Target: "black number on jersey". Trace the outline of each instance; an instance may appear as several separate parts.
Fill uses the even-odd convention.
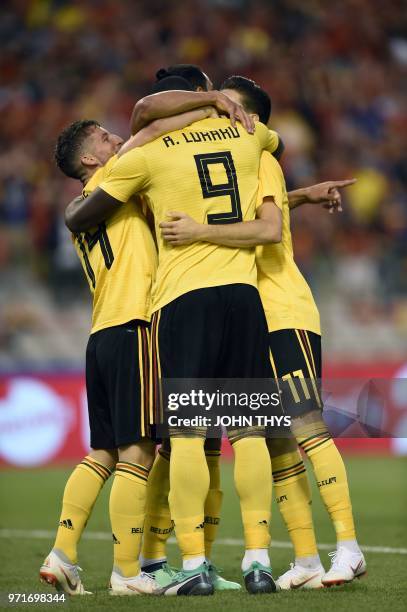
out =
[[[222,224],[233,223],[242,221],[242,213],[236,171],[233,159],[230,152],[221,152],[217,153],[212,153],[196,155],[194,157],[202,190],[203,198],[208,198],[224,196],[229,196],[231,200],[231,211],[222,213],[208,214],[207,217],[208,224]],[[228,183],[213,185],[211,180],[209,167],[216,164],[222,164],[226,172]]]
[[[76,237],[83,256],[86,270],[93,287],[94,289],[96,282],[95,275],[90,263],[87,250],[84,241],[85,240],[90,253],[97,243],[100,243],[101,250],[107,270],[110,269],[114,260],[114,256],[108,236],[105,223],[102,223],[94,233],[87,232],[83,234],[77,234]]]

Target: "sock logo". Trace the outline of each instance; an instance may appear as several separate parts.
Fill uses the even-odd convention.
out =
[[[144,528],[142,527],[134,527],[136,528],[131,528],[131,533],[133,534],[142,533],[144,532]]]
[[[74,530],[73,524],[71,520],[72,519],[65,519],[61,521],[60,520],[59,525],[62,527],[64,527],[71,530]]]
[[[116,544],[120,544],[120,542],[116,537],[114,533],[112,533],[113,543]]]
[[[220,523],[220,519],[219,517],[205,516],[204,519],[204,523],[207,524],[217,525]]]
[[[262,520],[258,522],[260,523],[258,524],[263,524],[267,525],[268,524],[267,520]]]
[[[203,522],[198,525],[196,527],[197,531],[199,529],[204,529],[204,522]]]
[[[286,494],[281,496],[276,499],[277,504],[279,504],[284,501],[288,501]]]
[[[172,532],[174,529],[174,524],[172,520],[172,524],[171,527],[162,529],[163,528],[156,527],[154,526],[150,526],[150,532],[156,533],[157,534],[161,534],[163,535],[172,533]]]
[[[335,476],[334,476],[327,479],[321,481],[317,481],[317,485],[319,488],[324,486],[332,484],[337,482],[337,480]]]

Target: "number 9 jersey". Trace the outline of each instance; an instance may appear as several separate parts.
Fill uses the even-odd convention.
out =
[[[159,262],[156,281],[153,290],[153,311],[157,311],[180,296],[196,289],[242,283],[257,287],[257,275],[253,249],[232,248],[206,243],[199,243],[178,247],[169,246],[162,240],[159,224],[168,219],[167,212],[174,211],[186,213],[199,223],[221,224],[254,219],[255,215],[260,156],[263,149],[274,152],[278,145],[278,134],[270,131],[261,123],[257,124],[254,136],[248,134],[240,124],[233,128],[226,118],[207,118],[181,130],[172,132],[124,155],[111,167],[100,187],[112,197],[124,203],[132,195],[140,191],[147,199],[154,214],[159,253]]]
[[[140,204],[135,199],[131,199],[121,207],[105,222],[87,232],[74,234],[73,241],[93,295],[92,326],[91,333],[137,319],[149,322],[151,317],[151,291],[157,267],[157,253],[153,238]],[[84,187],[83,194],[86,197],[101,183],[118,158],[115,154],[103,167],[99,168]]]

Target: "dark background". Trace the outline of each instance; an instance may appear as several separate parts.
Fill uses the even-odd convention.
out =
[[[63,177],[53,164],[53,147],[58,132],[75,118],[95,118],[112,131],[126,137],[130,112],[136,100],[147,93],[157,68],[179,62],[198,63],[217,85],[230,74],[242,74],[256,79],[272,95],[273,111],[270,126],[280,132],[286,145],[283,164],[289,189],[328,179],[358,177],[358,184],[346,192],[344,213],[331,216],[318,207],[306,207],[292,213],[296,257],[320,304],[325,338],[325,354],[332,360],[399,359],[405,357],[407,322],[407,241],[406,84],[407,48],[405,3],[401,1],[361,0],[280,0],[251,2],[239,0],[196,0],[192,2],[81,0],[16,0],[2,3],[0,10],[0,108],[1,116],[0,139],[0,367],[81,367],[90,318],[90,301],[80,268],[60,215],[67,202],[80,191],[80,184]]]

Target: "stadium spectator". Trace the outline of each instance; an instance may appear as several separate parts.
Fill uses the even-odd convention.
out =
[[[400,356],[404,350],[407,321],[406,275],[407,261],[407,195],[405,70],[407,62],[406,15],[402,1],[383,3],[379,0],[349,0],[305,3],[300,0],[277,1],[205,0],[177,3],[152,0],[115,2],[111,0],[32,0],[28,2],[12,0],[1,8],[0,106],[2,114],[0,133],[0,269],[2,273],[0,332],[0,365],[22,359],[44,363],[53,355],[43,330],[38,331],[38,303],[46,303],[49,317],[66,318],[73,331],[62,338],[59,353],[63,362],[76,364],[83,352],[81,343],[64,349],[66,338],[85,336],[86,300],[76,287],[81,275],[68,236],[59,222],[61,209],[76,193],[75,182],[62,178],[53,165],[53,142],[62,128],[79,117],[95,117],[114,133],[127,134],[132,103],[150,89],[156,70],[163,65],[189,61],[203,66],[218,85],[228,74],[242,73],[260,82],[273,98],[272,127],[281,133],[286,146],[283,163],[289,189],[322,180],[357,176],[357,186],[346,194],[344,214],[332,217],[314,209],[300,210],[293,217],[297,259],[318,296],[324,320],[326,347],[332,355],[363,357],[380,349],[382,356]],[[39,296],[26,305],[25,326],[14,325],[6,334],[1,328],[22,286]],[[38,351],[24,352],[30,337],[39,337]],[[74,314],[61,310],[61,299],[70,309],[72,296],[76,303]],[[71,287],[69,302],[61,285]]]

